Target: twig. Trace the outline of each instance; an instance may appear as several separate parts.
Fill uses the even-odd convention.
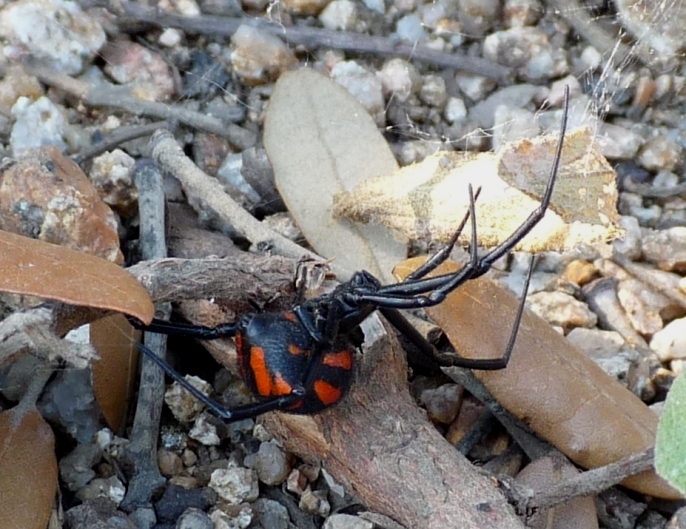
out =
[[[53,311],[42,307],[10,315],[0,323],[0,366],[12,361],[23,352],[29,351],[36,356],[41,358],[48,362],[65,361],[70,365],[80,369],[87,367],[97,355],[91,344],[78,344],[60,339],[51,329],[55,315]]]
[[[295,260],[274,256],[259,256],[245,252],[238,252],[229,259],[177,259],[171,258],[141,262],[127,269],[133,275],[139,280],[148,291],[155,302],[213,298],[239,302],[253,301],[262,306],[276,295],[292,295],[294,290],[293,282],[298,264]]]
[[[157,464],[157,443],[164,393],[164,372],[147,358],[142,364],[140,389],[130,443],[126,451],[136,473],[131,477],[127,494],[122,504],[123,509],[130,512],[140,508],[151,509],[151,496],[165,481],[159,471]],[[165,203],[162,172],[151,159],[140,159],[134,167],[133,178],[139,193],[140,229],[140,244],[143,257],[147,259],[166,257],[165,226]],[[166,336],[146,333],[144,342],[158,357],[163,357],[166,350]],[[170,303],[156,304],[158,317],[168,318],[172,312]]]
[[[210,36],[231,37],[241,24],[249,25],[276,36],[290,44],[303,45],[313,49],[324,47],[359,53],[368,53],[382,56],[403,57],[446,68],[458,69],[502,81],[508,80],[512,72],[510,68],[479,58],[437,51],[424,46],[395,41],[388,38],[302,26],[293,26],[289,27],[262,19],[252,18],[233,18],[203,15],[188,17],[167,13],[152,9],[127,1],[121,1],[120,4],[126,14],[134,20],[159,27],[180,29],[187,33]],[[120,20],[120,29],[125,30],[125,20],[122,16]]]
[[[96,143],[77,154],[71,158],[79,165],[85,161],[115,148],[128,141],[152,134],[155,130],[167,126],[168,121],[160,121],[141,125],[125,126],[119,128],[111,134],[107,136],[101,141]]]
[[[536,490],[526,506],[527,513],[534,509],[542,510],[567,502],[577,497],[594,495],[619,483],[628,477],[635,475],[652,468],[654,456],[654,449],[650,448],[638,454],[633,455],[614,463],[583,472],[575,476],[564,479],[558,483],[543,490]]]
[[[46,84],[60,89],[75,97],[79,98],[82,103],[89,106],[119,109],[138,116],[143,115],[165,120],[173,119],[192,128],[210,132],[226,139],[242,150],[252,147],[256,141],[256,134],[233,123],[226,123],[210,116],[181,107],[177,105],[143,100],[132,95],[127,87],[121,86],[116,86],[104,83],[94,86],[61,73],[46,65],[29,58],[25,62],[25,68],[42,82]]]
[[[236,231],[255,245],[266,247],[283,256],[298,259],[305,256],[317,260],[321,258],[268,228],[248,213],[227,194],[219,182],[205,174],[185,155],[182,149],[169,131],[161,129],[154,134],[150,143],[151,156],[159,163],[163,170],[170,172],[180,181],[192,205],[197,208],[199,203],[207,205],[221,218],[231,224]]]

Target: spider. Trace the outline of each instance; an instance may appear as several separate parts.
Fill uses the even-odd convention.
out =
[[[475,192],[469,185],[469,208],[449,243],[430,257],[424,264],[400,283],[385,286],[369,272],[360,271],[329,293],[302,303],[285,312],[248,313],[240,316],[237,321],[211,328],[156,319],[148,326],[136,321],[134,325],[146,331],[208,340],[231,336],[235,339],[240,375],[256,399],[254,403],[228,409],[209,398],[190,384],[163,360],[143,345],[138,344],[142,352],[158,365],[172,378],[227,423],[255,417],[270,411],[281,411],[299,414],[314,414],[333,406],[341,400],[351,384],[355,352],[361,341],[359,325],[377,309],[401,332],[417,345],[422,353],[441,366],[449,365],[482,370],[496,370],[506,368],[516,340],[533,267],[533,259],[525,281],[524,290],[508,343],[502,357],[497,359],[471,359],[441,355],[407,322],[397,309],[413,309],[438,305],[454,290],[467,281],[483,276],[498,259],[512,250],[534,227],[543,217],[550,203],[558,171],[568,114],[568,93],[567,89],[560,137],[546,189],[539,207],[501,244],[480,257],[477,253],[475,205],[480,189]],[[447,259],[469,218],[471,223],[470,260],[457,272],[431,277],[426,276]]]

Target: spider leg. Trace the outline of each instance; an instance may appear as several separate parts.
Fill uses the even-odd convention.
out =
[[[525,281],[522,295],[509,339],[502,357],[494,359],[474,359],[464,358],[454,354],[440,354],[408,320],[395,309],[384,308],[378,309],[396,329],[407,337],[419,350],[423,355],[440,366],[445,367],[453,366],[471,369],[486,370],[496,370],[503,369],[507,366],[515,344],[525,306],[526,299],[535,262],[532,257]]]
[[[446,260],[452,251],[468,220],[472,211],[470,201],[470,207],[453,235],[447,244],[442,248],[436,252],[421,266],[407,277],[405,281],[410,281],[422,278],[439,266]],[[478,199],[482,188],[479,186],[474,194],[474,201]],[[471,190],[471,183],[468,188]]]
[[[284,396],[276,397],[234,408],[229,410],[206,395],[190,383],[166,362],[143,344],[138,342],[137,346],[141,352],[158,366],[171,378],[180,385],[194,397],[216,415],[226,422],[234,422],[248,418],[252,418],[258,415],[271,411],[287,409],[301,399],[304,394],[304,390],[295,387],[293,392]]]
[[[219,325],[215,327],[208,327],[199,325],[170,322],[162,319],[154,318],[150,324],[146,325],[134,318],[129,316],[128,319],[132,326],[143,331],[169,335],[181,336],[206,340],[211,340],[223,337],[234,337],[238,326],[236,323],[228,323]]]
[[[498,246],[482,257],[478,259],[476,244],[476,222],[473,204],[474,199],[470,192],[470,206],[472,226],[471,261],[451,277],[447,276],[433,284],[438,285],[432,292],[424,296],[418,296],[413,299],[399,300],[392,294],[424,293],[431,289],[423,289],[428,286],[434,278],[418,281],[407,285],[403,282],[387,287],[381,287],[372,295],[361,295],[362,299],[386,308],[416,308],[433,306],[441,303],[447,295],[468,280],[482,276],[490,269],[494,262],[513,249],[535,226],[544,216],[551,200],[558,172],[567,123],[569,100],[569,87],[565,92],[564,111],[559,140],[545,193],[539,205],[517,229]]]

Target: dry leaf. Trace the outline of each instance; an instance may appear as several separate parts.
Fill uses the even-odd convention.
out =
[[[469,207],[468,185],[482,188],[476,208],[478,242],[481,246],[492,247],[501,243],[538,207],[551,170],[559,136],[546,136],[535,140],[522,140],[505,147],[499,157],[491,154],[438,153],[417,164],[402,168],[395,173],[365,182],[350,193],[336,196],[334,215],[357,222],[382,224],[414,240],[448,242]],[[590,129],[580,128],[568,133],[565,138],[561,166],[550,207],[545,217],[515,249],[533,252],[570,249],[581,243],[589,244],[609,240],[619,233],[616,223],[619,217],[615,209],[617,197],[614,172],[592,141]],[[464,241],[469,241],[471,230],[468,225],[461,236]]]
[[[609,376],[585,354],[559,334],[543,320],[526,309],[508,367],[498,371],[474,371],[475,375],[502,405],[577,464],[585,468],[596,468],[622,459],[654,446],[658,418],[642,401],[617,381]],[[442,304],[425,310],[442,328],[459,354],[466,358],[500,358],[505,350],[519,302],[510,291],[491,280],[483,277],[468,282],[450,294]],[[630,477],[621,483],[627,487],[646,494],[675,500],[682,497],[652,471]],[[407,260],[396,268],[393,272],[401,279],[420,266],[424,258]],[[448,262],[438,268],[434,274],[450,273],[458,269],[458,264]]]
[[[364,268],[385,281],[391,281],[390,271],[395,264],[406,256],[406,246],[388,236],[386,230],[378,226],[356,226],[345,220],[334,220],[331,215],[333,196],[337,193],[351,190],[366,179],[397,171],[397,163],[385,140],[364,108],[344,89],[329,79],[307,68],[283,74],[275,86],[265,120],[264,144],[274,170],[276,185],[288,208],[311,246],[322,256],[333,259],[332,268],[342,281],[356,271]]]
[[[140,338],[140,331],[134,329],[122,314],[117,314],[101,319],[90,324],[90,341],[99,354],[99,359],[92,363],[92,377],[94,393],[97,401],[110,428],[116,432],[121,432],[121,428],[126,417],[129,401],[135,393],[135,386],[138,362],[138,351],[136,345]]]
[[[527,522],[527,526],[533,529],[574,529],[578,528],[591,529],[598,529],[598,518],[594,500],[590,495],[576,498],[563,504],[536,512]],[[536,491],[547,490],[564,479],[578,475],[578,469],[558,453],[557,456],[547,455],[533,461],[522,470],[516,477],[515,481],[518,485],[528,487]]]
[[[45,529],[50,518],[53,503],[57,489],[57,463],[54,450],[54,438],[52,430],[33,406],[27,410],[21,405],[0,414],[0,513],[1,526],[6,529]]]
[[[154,314],[154,307],[148,293],[135,278],[124,269],[117,265],[100,258],[63,247],[13,234],[8,232],[0,231],[0,268],[3,272],[0,276],[0,291],[35,296],[59,301],[70,304],[112,310],[133,316],[144,322],[150,322]]]

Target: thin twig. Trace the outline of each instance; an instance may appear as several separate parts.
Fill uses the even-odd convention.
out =
[[[102,83],[94,86],[61,73],[47,65],[28,57],[23,64],[28,71],[42,82],[50,86],[58,88],[79,99],[84,104],[88,106],[111,108],[122,110],[138,116],[143,115],[165,120],[173,119],[192,128],[212,133],[226,139],[241,150],[248,149],[256,144],[256,134],[233,123],[226,123],[213,117],[176,105],[144,100],[132,95],[127,87]]]
[[[164,372],[147,358],[142,364],[141,382],[131,438],[131,442],[127,448],[127,455],[133,464],[135,473],[131,478],[127,494],[122,504],[123,508],[130,512],[140,508],[150,509],[152,495],[165,481],[157,467],[157,441],[164,395]],[[142,159],[134,166],[133,177],[139,193],[140,229],[140,240],[142,256],[146,259],[166,257],[165,226],[165,202],[162,173],[157,165],[151,159]],[[157,356],[164,357],[166,350],[166,336],[146,333],[144,342]],[[171,313],[171,303],[156,304],[156,316],[167,319]]]
[[[322,258],[271,230],[247,212],[226,193],[220,183],[203,172],[187,157],[170,132],[162,129],[153,134],[150,144],[150,155],[159,163],[163,170],[170,172],[180,181],[192,205],[204,204],[210,207],[218,216],[229,223],[239,233],[255,245],[271,249],[277,254],[295,259],[307,257],[317,260]]]
[[[528,504],[527,509],[547,509],[578,497],[595,495],[619,483],[629,477],[651,469],[653,465],[654,449],[650,448],[638,454],[633,455],[614,463],[583,472],[579,474],[562,480],[558,483],[543,490],[537,490]]]
[[[89,159],[111,150],[128,141],[150,135],[160,128],[167,126],[168,121],[159,121],[140,125],[124,126],[117,129],[111,134],[107,136],[102,140],[85,149],[71,158],[79,165]]]
[[[437,51],[424,46],[395,41],[389,38],[303,26],[293,26],[289,27],[262,19],[245,17],[236,18],[202,15],[189,17],[167,13],[153,9],[128,1],[119,2],[127,16],[137,21],[164,28],[177,28],[187,33],[219,37],[229,37],[234,34],[240,25],[249,25],[276,36],[293,45],[303,45],[313,49],[325,47],[358,53],[368,53],[376,55],[394,57],[403,57],[446,68],[458,69],[502,81],[508,80],[512,72],[510,68],[479,58]],[[126,19],[122,17],[119,22],[121,30],[125,30]]]

